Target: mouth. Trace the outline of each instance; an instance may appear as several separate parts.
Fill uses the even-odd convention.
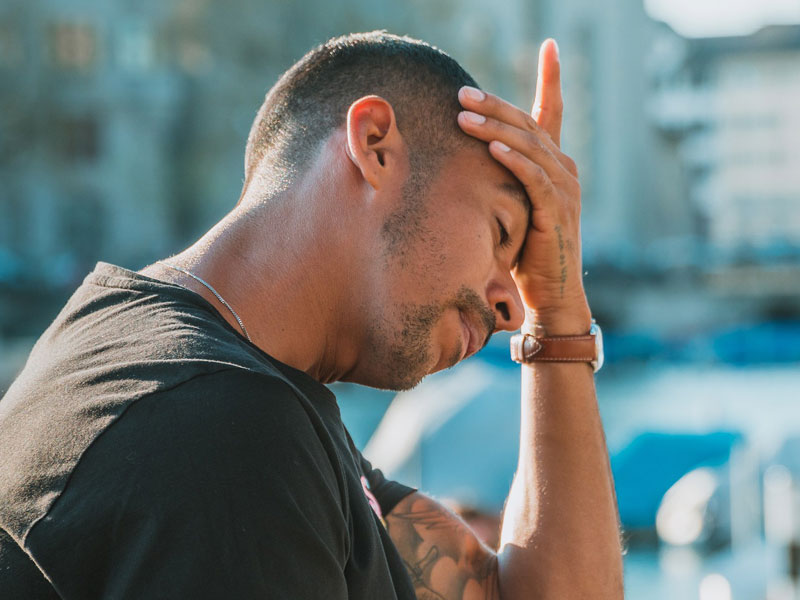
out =
[[[459,310],[459,316],[461,320],[464,338],[465,342],[464,347],[464,351],[461,360],[463,360],[473,355],[481,348],[480,337],[477,330],[463,310]]]

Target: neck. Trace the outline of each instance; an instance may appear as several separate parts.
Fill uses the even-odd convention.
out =
[[[230,305],[242,320],[253,343],[268,354],[324,383],[344,378],[355,366],[359,342],[351,301],[342,295],[355,288],[350,274],[360,270],[348,268],[347,260],[359,253],[343,252],[335,216],[322,211],[300,210],[294,198],[282,197],[256,206],[239,206],[192,246],[166,261],[185,269],[209,283]],[[142,272],[185,285],[208,299],[234,328],[240,329],[233,316],[202,284],[183,274],[153,265]],[[320,226],[319,219],[326,219],[325,226]]]

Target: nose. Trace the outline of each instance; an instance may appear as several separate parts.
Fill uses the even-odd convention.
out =
[[[487,299],[496,316],[496,331],[516,331],[522,326],[524,319],[524,307],[516,285],[509,271],[500,271],[490,283],[487,290]]]

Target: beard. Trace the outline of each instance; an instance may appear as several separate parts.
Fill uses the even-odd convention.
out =
[[[476,292],[463,285],[451,298],[442,302],[426,304],[402,304],[383,307],[384,318],[372,325],[367,346],[375,369],[372,386],[397,391],[413,389],[433,368],[432,334],[436,325],[448,310],[457,309],[477,316],[487,330],[486,343],[497,325],[494,313]],[[388,268],[402,270],[420,268],[413,263],[423,257],[435,259],[436,236],[426,226],[427,208],[425,195],[436,169],[431,164],[421,164],[422,158],[411,155],[412,171],[402,190],[403,202],[399,209],[387,218],[381,231],[384,242],[383,261]],[[465,349],[459,344],[448,358],[446,368],[452,367],[459,361]],[[425,247],[427,252],[414,252]],[[396,324],[391,330],[386,324]]]
[[[487,332],[486,343],[496,326],[496,318],[492,310],[485,305],[478,293],[463,285],[452,298],[443,302],[420,305],[414,304],[401,304],[396,314],[381,321],[380,325],[372,329],[369,346],[373,364],[379,371],[375,387],[397,391],[403,391],[411,389],[418,385],[424,377],[432,372],[433,366],[432,334],[435,326],[448,310],[456,309],[468,314],[476,312]],[[459,344],[447,359],[445,368],[449,368],[458,363],[465,349]],[[392,331],[386,329],[386,324],[394,322],[400,324]]]

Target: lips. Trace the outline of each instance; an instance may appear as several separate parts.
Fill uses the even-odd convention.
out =
[[[475,327],[471,323],[467,315],[463,311],[459,310],[459,314],[464,332],[465,346],[465,351],[462,357],[462,360],[471,356],[480,349],[480,337],[477,332]]]

